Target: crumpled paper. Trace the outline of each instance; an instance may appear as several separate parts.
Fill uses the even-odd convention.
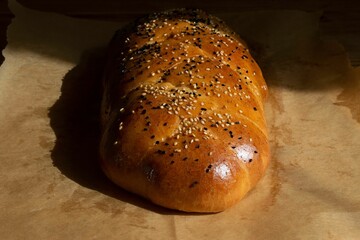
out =
[[[2,211],[0,215],[0,239],[222,239],[357,239],[360,235],[360,189],[357,185],[360,181],[360,69],[351,67],[345,49],[338,43],[318,34],[320,13],[309,13],[298,11],[261,11],[217,15],[222,18],[247,40],[264,73],[270,89],[270,95],[265,107],[270,136],[272,160],[266,175],[255,188],[237,205],[219,214],[188,214],[161,208],[116,187],[102,174],[97,164],[97,147],[99,134],[98,121],[99,100],[101,96],[100,83],[104,61],[104,50],[114,31],[127,23],[79,20],[55,14],[29,10],[10,0],[9,5],[15,17],[8,29],[8,45],[3,52],[5,60],[0,69],[0,181],[0,203]]]

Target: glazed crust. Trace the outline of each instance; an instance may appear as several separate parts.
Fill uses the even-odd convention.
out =
[[[108,62],[104,77],[104,91],[101,116],[102,128],[102,137],[100,147],[101,165],[106,175],[116,184],[129,191],[140,195],[161,206],[188,212],[220,212],[237,203],[248,191],[252,189],[264,174],[269,162],[270,154],[263,105],[267,92],[267,87],[259,67],[251,56],[244,42],[220,20],[201,11],[180,9],[151,15],[138,20],[124,29],[117,32],[110,44]]]

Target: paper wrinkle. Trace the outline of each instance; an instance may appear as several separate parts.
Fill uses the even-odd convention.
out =
[[[10,0],[10,7],[15,17],[8,29],[8,45],[4,51],[5,60],[0,69],[0,155],[2,166],[0,173],[0,204],[4,210],[0,217],[0,239],[138,239],[356,239],[360,234],[360,189],[357,185],[360,180],[360,166],[358,162],[360,154],[360,68],[352,68],[344,48],[336,42],[328,40],[318,33],[320,14],[297,11],[263,11],[225,14],[221,17],[246,39],[261,67],[269,86],[270,93],[266,106],[266,115],[269,131],[272,155],[271,164],[265,176],[254,190],[236,206],[224,212],[216,214],[187,214],[161,208],[116,187],[105,178],[97,164],[97,149],[99,133],[98,120],[102,70],[105,60],[105,48],[115,30],[126,23],[117,23],[80,20],[54,14],[29,10]]]

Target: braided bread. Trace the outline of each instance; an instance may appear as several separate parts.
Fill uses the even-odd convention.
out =
[[[267,94],[267,87],[259,67],[251,56],[244,42],[220,20],[200,10],[190,10],[180,9],[150,15],[138,20],[124,29],[116,33],[109,47],[108,63],[105,70],[103,86],[104,90],[101,111],[102,135],[100,146],[100,162],[105,174],[116,184],[129,191],[140,195],[161,206],[188,212],[217,212],[222,211],[238,202],[258,181],[264,174],[270,158],[267,132],[264,116],[263,103]]]

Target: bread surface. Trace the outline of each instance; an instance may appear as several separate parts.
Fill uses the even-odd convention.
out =
[[[263,175],[268,165],[270,156],[263,104],[267,94],[267,87],[259,67],[252,57],[245,43],[220,20],[200,10],[179,9],[150,15],[136,21],[123,30],[117,32],[110,44],[108,60],[103,82],[104,92],[101,111],[102,135],[100,146],[101,165],[106,175],[116,184],[129,191],[140,195],[161,206],[188,212],[217,212],[225,210],[243,198],[248,191],[252,189]]]

